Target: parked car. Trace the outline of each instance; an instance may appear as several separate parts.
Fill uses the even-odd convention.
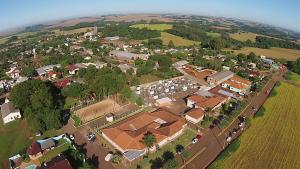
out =
[[[105,157],[105,161],[109,162],[113,157],[113,153],[109,152]]]
[[[73,142],[75,139],[74,135],[70,134],[69,137]]]
[[[93,141],[95,138],[95,134],[91,132],[90,131],[87,135],[88,141]]]
[[[192,144],[194,144],[198,142],[199,141],[196,137],[192,139]]]
[[[232,140],[232,137],[231,136],[227,136],[229,137],[226,137],[226,140],[229,144]]]
[[[199,140],[202,138],[202,135],[198,134],[195,138]]]

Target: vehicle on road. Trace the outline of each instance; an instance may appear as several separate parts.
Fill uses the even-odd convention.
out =
[[[196,137],[192,139],[192,144],[194,144],[198,142],[200,140],[198,139]]]
[[[91,132],[88,132],[87,137],[89,142],[90,140],[90,142],[94,141],[95,137],[95,134]]]
[[[226,137],[226,140],[229,144],[232,140],[232,137],[231,136],[227,136],[229,137]]]
[[[113,153],[109,152],[105,157],[105,161],[109,162],[113,157]]]
[[[75,139],[74,135],[70,134],[69,136],[70,140],[74,141]]]

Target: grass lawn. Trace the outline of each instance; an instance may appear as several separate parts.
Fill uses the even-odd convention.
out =
[[[300,75],[297,74],[293,72],[289,72],[287,73],[286,73],[285,77],[286,79],[291,81],[300,85]]]
[[[291,49],[279,48],[275,48],[265,49],[250,47],[245,47],[240,50],[223,49],[227,51],[232,51],[236,54],[242,53],[245,54],[250,54],[248,53],[253,52],[257,55],[264,55],[270,57],[280,59],[278,58],[283,58],[287,60],[291,60],[293,61],[300,57],[300,50]]]
[[[26,120],[22,120],[16,121],[9,123],[4,126],[3,127],[3,122],[1,118],[0,123],[0,161],[4,161],[3,160],[8,158],[11,156],[16,154],[25,149],[31,144],[31,140],[27,139],[31,134],[31,133],[27,125],[27,124]]]
[[[79,102],[77,99],[69,97],[67,97],[66,100],[66,102],[64,106],[65,109],[69,109],[73,106],[76,105],[74,104]]]
[[[210,168],[231,169],[265,168],[263,169],[280,168],[286,169],[295,168],[299,168],[300,164],[300,122],[299,124],[300,116],[299,108],[300,110],[300,88],[294,86],[283,82],[280,83],[282,84],[275,88],[271,97],[270,96],[263,106],[265,110],[260,116],[256,117],[251,120],[251,127],[241,135],[239,148],[233,153],[225,158],[220,159],[214,162]]]
[[[161,38],[163,42],[164,45],[168,45],[171,40],[172,40],[174,44],[176,47],[185,46],[199,45],[201,43],[199,42],[198,42],[182,38],[182,37],[170,34],[165,32],[161,32]]]
[[[217,38],[221,36],[221,34],[220,33],[210,32],[206,32],[206,35],[213,38]]]
[[[179,144],[185,147],[191,144],[191,140],[196,136],[196,132],[188,128],[189,129],[186,129],[182,135],[172,142],[167,144],[160,149],[153,153],[149,154],[148,158],[144,159],[142,159],[138,164],[142,167],[140,168],[146,169],[150,169],[151,165],[150,160],[152,160],[156,158],[161,157],[164,152],[166,151],[170,151],[174,153],[174,154],[176,153],[175,146]],[[132,165],[130,169],[134,169],[136,166]]]
[[[154,75],[148,74],[146,75],[142,75],[139,77],[138,77],[141,84],[149,83],[154,82],[162,79]]]
[[[64,140],[60,141],[59,145],[53,149],[49,151],[45,154],[39,159],[41,163],[44,162],[48,162],[59,154],[69,149],[71,146],[67,141],[63,139]]]
[[[136,25],[132,25],[129,27],[135,28],[142,29],[144,28],[152,30],[164,31],[165,30],[172,29],[173,26],[170,24],[134,24]]]

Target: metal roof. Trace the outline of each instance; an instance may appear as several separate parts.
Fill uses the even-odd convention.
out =
[[[129,161],[131,161],[139,157],[145,153],[145,151],[131,150],[133,151],[127,151],[123,154],[125,158],[126,157]]]

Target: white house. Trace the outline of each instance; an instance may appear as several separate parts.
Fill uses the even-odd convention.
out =
[[[4,124],[8,123],[17,119],[21,118],[20,110],[15,108],[13,104],[9,101],[1,105],[1,111],[2,117]]]

